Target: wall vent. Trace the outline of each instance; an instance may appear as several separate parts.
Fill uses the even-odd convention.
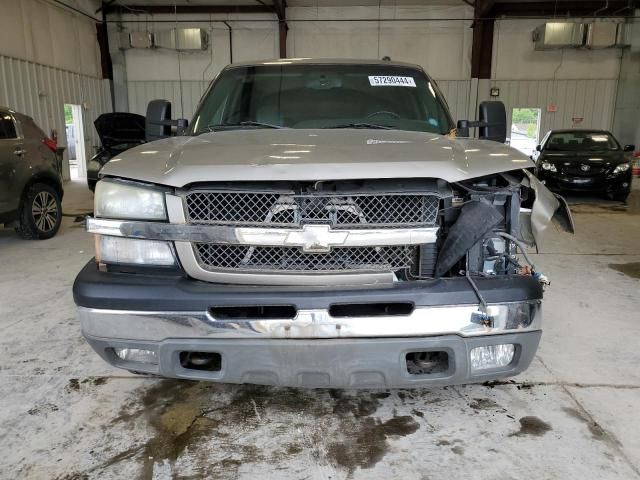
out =
[[[536,28],[533,33],[534,50],[547,50],[567,48],[577,48],[583,46],[585,42],[585,24],[570,22],[548,22]]]
[[[620,48],[625,46],[625,25],[621,23],[608,22],[586,23],[586,47],[592,49]]]
[[[155,47],[171,49],[181,51],[187,51],[208,50],[208,34],[204,29],[196,28],[176,28],[155,33]]]

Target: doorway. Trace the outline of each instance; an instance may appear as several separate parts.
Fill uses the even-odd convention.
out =
[[[539,136],[541,113],[541,108],[518,107],[512,109],[511,122],[510,145],[528,156],[532,155],[539,141]]]
[[[67,157],[69,161],[70,180],[86,179],[86,158],[82,112],[82,106],[74,104],[64,104],[65,125],[67,152]]]

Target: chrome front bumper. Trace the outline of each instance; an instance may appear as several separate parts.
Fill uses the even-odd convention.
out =
[[[82,330],[86,336],[129,340],[162,341],[168,338],[264,339],[305,339],[438,336],[450,334],[467,337],[536,331],[541,329],[542,315],[539,301],[488,305],[487,313],[491,322],[478,322],[478,307],[474,305],[458,305],[430,307],[416,307],[409,315],[341,317],[332,317],[327,309],[300,309],[294,319],[271,319],[223,320],[214,318],[209,312],[163,312],[110,310],[79,307]],[[534,317],[528,327],[514,329],[507,327],[509,309],[524,303],[530,304]]]
[[[324,309],[300,310],[294,319],[246,320],[217,320],[206,312],[157,312],[125,311],[79,308],[83,334],[95,350],[108,362],[117,367],[169,377],[232,383],[251,383],[298,387],[385,388],[448,385],[483,381],[517,374],[526,369],[532,360],[540,339],[541,313],[538,302],[531,302],[536,313],[530,326],[512,330],[502,321],[509,304],[489,306],[489,314],[494,314],[493,328],[472,321],[477,310],[473,305],[418,307],[410,315],[387,317],[334,318]],[[474,371],[470,365],[470,353],[473,348],[507,343],[515,345],[514,359],[505,367]],[[411,352],[446,352],[449,366],[443,372],[417,375],[408,372],[407,357]],[[212,352],[220,355],[222,368],[218,371],[206,371],[184,368],[179,356],[184,352]],[[151,350],[157,359],[154,364],[125,361],[116,356],[114,348]]]

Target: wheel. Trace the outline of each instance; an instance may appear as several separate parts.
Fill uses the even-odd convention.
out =
[[[48,239],[54,236],[57,232],[61,224],[62,214],[61,204],[59,195],[54,188],[46,184],[41,183],[37,183],[29,187],[25,194],[22,202],[20,214],[20,223],[16,230],[24,239]]]
[[[630,194],[630,190],[624,190],[624,191],[613,194],[610,195],[610,198],[615,201],[624,202],[626,202],[628,197]]]

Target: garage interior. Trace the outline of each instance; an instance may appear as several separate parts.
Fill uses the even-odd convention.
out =
[[[530,156],[549,130],[579,128],[611,131],[622,145],[636,145],[634,172],[640,171],[640,4],[634,0],[263,0],[4,0],[0,17],[0,105],[30,116],[63,149],[60,172],[64,181],[63,218],[59,234],[46,241],[24,241],[10,227],[0,228],[0,438],[4,455],[0,462],[0,478],[56,479],[115,478],[274,478],[279,479],[478,478],[640,479],[640,348],[640,181],[636,177],[628,200],[621,202],[589,194],[566,194],[577,230],[572,237],[550,228],[541,251],[528,253],[552,283],[545,292],[543,338],[531,368],[516,377],[490,383],[408,390],[312,390],[184,381],[135,375],[111,367],[96,356],[81,335],[71,289],[75,276],[94,255],[94,240],[84,229],[84,217],[93,213],[93,194],[87,187],[87,164],[101,144],[93,123],[104,112],[129,112],[144,115],[150,100],[169,99],[176,117],[190,119],[211,81],[228,63],[281,58],[388,58],[421,65],[437,82],[455,119],[476,118],[480,101],[504,101],[511,145]],[[566,23],[592,25],[579,44],[547,45],[540,26]]]

